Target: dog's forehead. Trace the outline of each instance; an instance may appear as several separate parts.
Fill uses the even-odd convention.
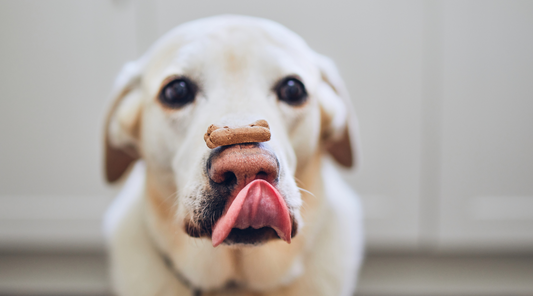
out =
[[[238,43],[244,46],[261,42],[275,44],[288,50],[292,49],[302,53],[309,51],[309,48],[304,40],[295,33],[283,26],[275,22],[269,20],[258,18],[242,16],[219,16],[201,19],[183,24],[170,31],[157,42],[162,48],[166,45],[176,45],[194,42],[210,40],[221,45],[230,43]],[[157,43],[155,47],[159,47]]]
[[[227,75],[237,74],[248,77],[259,71],[262,77],[268,78],[268,76],[277,77],[294,74],[301,76],[311,76],[318,72],[313,62],[313,52],[299,36],[279,24],[266,20],[247,17],[216,17],[196,21],[182,25],[170,32],[157,43],[148,55],[148,69],[145,73],[150,76],[152,81],[158,81],[172,75],[185,75],[194,78],[209,79],[210,75],[219,78],[222,74]]]

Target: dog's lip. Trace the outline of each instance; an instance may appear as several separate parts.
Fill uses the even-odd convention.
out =
[[[243,229],[251,227],[257,229],[268,227],[273,228],[279,237],[289,243],[290,243],[292,235],[292,220],[287,206],[283,198],[276,188],[270,183],[259,177],[249,183],[234,197],[228,201],[224,213],[215,224],[212,230],[212,241],[214,248],[223,242],[234,228]]]

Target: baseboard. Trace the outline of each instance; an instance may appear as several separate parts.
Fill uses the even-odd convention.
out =
[[[107,272],[106,256],[102,253],[46,254],[13,253],[9,254],[0,254],[0,295],[40,296],[45,295],[64,296],[97,296],[110,295]]]
[[[366,260],[359,278],[357,296],[496,296],[518,296],[533,295],[533,256],[436,256],[414,255],[369,255]],[[0,253],[0,295],[38,296],[45,295],[69,295],[73,296],[90,295],[110,295],[110,289],[108,280],[106,258],[103,253],[54,254]]]
[[[436,256],[413,254],[411,255],[372,255],[368,257],[361,272],[357,295],[366,296],[492,296],[518,296],[533,295],[533,255],[514,256],[508,255],[477,256],[441,255]]]

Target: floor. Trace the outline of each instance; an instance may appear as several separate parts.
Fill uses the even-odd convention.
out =
[[[383,254],[369,254],[361,273],[357,296],[415,296],[419,295],[430,296],[447,296],[464,295],[469,296],[493,295],[512,296],[533,295],[533,256],[443,256]],[[0,295],[23,295],[27,296],[54,295],[85,295],[89,296],[109,295],[109,288],[106,273],[106,260],[104,254],[99,253],[71,254],[51,254],[5,253],[0,255]]]

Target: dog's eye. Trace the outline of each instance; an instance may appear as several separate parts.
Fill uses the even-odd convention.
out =
[[[180,108],[193,101],[195,97],[195,86],[186,79],[175,79],[167,84],[161,91],[159,98],[162,103],[167,106],[173,108]]]
[[[287,78],[280,83],[277,89],[277,94],[279,99],[285,102],[290,105],[295,105],[295,106],[303,104],[307,98],[307,93],[304,86],[302,82],[295,78]]]

